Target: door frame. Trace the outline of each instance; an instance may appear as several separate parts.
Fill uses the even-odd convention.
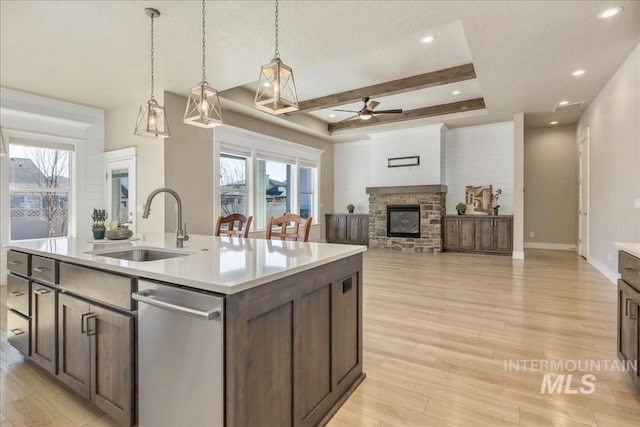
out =
[[[578,254],[588,260],[589,252],[589,232],[590,208],[589,204],[590,188],[589,152],[590,144],[590,128],[586,127],[578,136],[578,167],[579,171],[578,182],[579,209],[578,214]]]
[[[137,225],[136,208],[137,199],[136,197],[137,193],[136,162],[136,147],[130,147],[104,153],[105,171],[105,205],[110,213],[111,205],[111,171],[114,169],[129,168],[129,216],[130,220],[128,228],[135,233]]]

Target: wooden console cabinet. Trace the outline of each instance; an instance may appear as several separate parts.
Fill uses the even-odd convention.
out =
[[[446,215],[443,221],[443,250],[455,252],[469,252],[503,254],[511,254],[513,247],[513,217],[509,215],[490,215],[486,216],[458,215]]]
[[[326,214],[326,239],[328,243],[338,243],[349,244],[368,245],[369,239],[369,214],[334,214]]]

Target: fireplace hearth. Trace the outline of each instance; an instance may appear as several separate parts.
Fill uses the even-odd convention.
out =
[[[418,238],[420,237],[420,205],[387,205],[387,237],[395,237]]]

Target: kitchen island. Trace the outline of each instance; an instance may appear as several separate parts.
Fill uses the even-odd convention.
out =
[[[221,323],[220,345],[212,345],[207,338],[199,338],[203,348],[219,348],[220,372],[216,374],[214,355],[197,359],[212,362],[211,370],[201,366],[201,379],[189,363],[174,367],[172,374],[186,388],[213,373],[218,380],[219,401],[201,395],[209,389],[204,385],[194,387],[191,405],[179,404],[180,393],[176,393],[176,407],[167,411],[173,414],[197,412],[205,401],[204,415],[217,406],[222,410],[217,419],[200,419],[201,425],[254,426],[312,426],[324,424],[364,377],[362,370],[362,253],[366,248],[359,246],[202,236],[192,236],[183,249],[175,249],[175,235],[166,233],[146,234],[141,240],[118,242],[95,242],[79,238],[33,240],[11,243],[8,259],[11,283],[29,287],[30,310],[21,311],[8,300],[11,316],[26,325],[29,345],[13,344],[72,388],[85,396],[123,425],[145,424],[143,417],[136,417],[137,405],[145,399],[145,384],[156,384],[145,373],[149,362],[141,356],[157,348],[157,364],[171,345],[171,324],[165,334],[148,335],[138,325],[144,325],[143,304],[131,298],[131,293],[155,298],[142,289],[147,283],[181,292],[190,291],[219,298],[222,303],[218,315],[209,317]],[[87,375],[72,372],[70,350],[83,347],[86,338]],[[54,325],[43,340],[43,317],[52,313]],[[150,256],[150,262],[131,256],[133,250]],[[45,295],[53,299],[53,310],[45,310]],[[78,322],[71,328],[67,327],[74,319]],[[158,342],[148,341],[154,335]]]

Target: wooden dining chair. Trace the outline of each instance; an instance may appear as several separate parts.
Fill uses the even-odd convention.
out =
[[[266,238],[270,239],[274,238],[282,240],[288,240],[308,242],[312,218],[310,217],[306,219],[296,214],[285,214],[279,217],[269,217],[266,232]],[[281,225],[280,231],[274,231],[273,227],[277,225]],[[293,223],[292,228],[287,229],[289,223]]]
[[[225,217],[219,216],[216,225],[215,232],[215,236],[225,235],[228,236],[235,236],[247,238],[249,235],[250,228],[253,217],[249,216],[247,217],[239,213],[235,213]],[[228,228],[222,229],[222,224],[228,224]],[[233,228],[237,222],[237,228]]]

